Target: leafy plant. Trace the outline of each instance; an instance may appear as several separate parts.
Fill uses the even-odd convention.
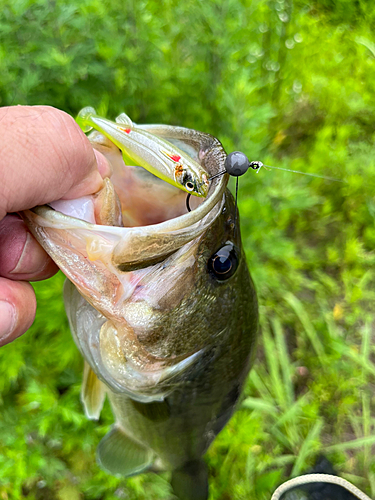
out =
[[[51,104],[74,115],[87,104],[112,118],[124,110],[137,122],[179,124],[212,133],[221,139],[227,151],[242,150],[253,160],[260,159],[266,164],[333,177],[345,182],[333,182],[280,171],[262,169],[258,174],[250,172],[240,180],[239,201],[242,235],[249,266],[258,291],[262,326],[257,356],[239,409],[208,452],[212,500],[269,499],[274,488],[282,481],[311,467],[318,453],[324,452],[342,475],[374,496],[374,406],[373,387],[375,374],[373,306],[374,302],[375,182],[373,139],[375,77],[374,14],[371,2],[363,0],[301,2],[297,0],[234,0],[205,2],[73,0],[2,0],[0,20],[0,105]],[[61,298],[62,274],[35,286],[38,300],[37,319],[27,335],[0,350],[0,498],[5,500],[126,499],[170,498],[168,475],[149,474],[123,480],[104,474],[95,463],[95,448],[114,420],[107,404],[98,424],[86,420],[79,401],[82,361],[70,336]]]

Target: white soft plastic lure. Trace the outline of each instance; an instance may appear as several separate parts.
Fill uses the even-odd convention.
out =
[[[160,136],[166,126],[160,125],[155,126],[159,134],[150,133],[146,127],[135,125],[125,113],[118,116],[114,122],[97,115],[94,108],[86,107],[81,110],[77,118],[77,122],[86,133],[93,128],[101,132],[107,137],[123,152],[124,158],[128,164],[141,166],[153,174],[165,181],[195,196],[206,197],[208,192],[209,182],[209,176],[199,163],[175,145]]]

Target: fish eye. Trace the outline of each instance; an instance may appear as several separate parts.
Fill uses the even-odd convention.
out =
[[[194,184],[190,181],[188,181],[185,185],[186,189],[189,191],[193,191],[194,187]]]
[[[234,245],[230,242],[225,242],[227,243],[214,253],[210,258],[208,262],[208,268],[210,273],[214,276],[216,280],[220,281],[224,281],[230,278],[235,272],[238,266],[239,260],[237,251]]]

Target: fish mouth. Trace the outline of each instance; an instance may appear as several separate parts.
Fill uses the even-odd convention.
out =
[[[111,189],[117,192],[121,205],[121,220],[105,221],[101,209],[100,224],[95,213],[95,204],[102,194],[71,201],[60,201],[25,211],[21,214],[34,236],[74,285],[67,281],[65,287],[65,301],[71,329],[77,345],[97,376],[114,391],[127,394],[134,399],[145,402],[161,400],[172,391],[175,383],[192,365],[197,364],[206,351],[204,344],[184,352],[160,353],[149,344],[145,345],[139,317],[150,322],[152,310],[160,315],[160,304],[154,307],[152,301],[156,289],[141,285],[149,273],[165,273],[171,281],[185,278],[183,261],[190,262],[192,254],[199,245],[200,237],[209,229],[223,210],[228,175],[215,176],[224,169],[225,154],[218,140],[213,146],[209,135],[208,146],[197,151],[197,157],[210,177],[214,177],[210,182],[207,197],[191,199],[192,209],[189,213],[185,205],[186,193],[147,174],[140,183],[146,191],[141,190],[140,205],[146,207],[148,200],[144,192],[155,193],[150,209],[141,210],[137,217],[132,217],[136,202],[127,206],[127,200],[134,190],[130,181],[134,180],[133,174],[142,176],[143,169],[125,166],[121,158],[120,169],[115,169],[110,179],[105,180],[103,191],[111,201]],[[103,151],[110,159],[110,153],[119,154],[118,148],[107,142],[108,151]],[[165,282],[157,279],[157,284],[166,293]],[[177,203],[171,203],[171,197],[177,199]],[[124,180],[123,173],[129,176]]]
[[[209,228],[221,212],[224,201],[224,192],[228,182],[229,175],[223,175],[210,180],[207,195],[204,199],[195,197],[192,203],[193,209],[188,213],[186,206],[186,193],[174,187],[169,185],[166,192],[159,186],[166,184],[159,179],[155,179],[161,184],[156,183],[154,189],[161,192],[153,200],[153,205],[138,221],[130,220],[125,221],[124,227],[120,227],[96,223],[95,219],[82,215],[81,209],[71,210],[71,201],[60,201],[25,211],[22,216],[31,223],[31,227],[37,227],[40,234],[43,229],[62,230],[72,233],[85,241],[87,255],[91,261],[100,260],[106,265],[110,264],[123,271],[130,271],[142,268],[160,260],[176,251],[183,246],[201,235]],[[210,177],[224,170],[225,153],[218,155],[216,150],[213,158],[210,162],[210,152],[205,154],[205,163],[204,167]],[[162,218],[155,224],[152,214],[167,203],[170,198],[171,189],[181,201],[170,209],[167,214],[163,213]],[[120,201],[126,203],[127,191],[123,195],[124,200],[121,200],[121,190],[117,191],[116,176],[114,175],[114,190],[120,194]],[[90,197],[85,197],[75,201],[78,205],[87,203]],[[125,169],[140,169],[140,167],[127,167],[123,165]]]

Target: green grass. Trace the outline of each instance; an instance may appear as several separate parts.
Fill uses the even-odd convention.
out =
[[[2,0],[0,26],[0,104],[51,104],[74,114],[87,104],[112,118],[124,109],[135,121],[179,124],[213,133],[221,139],[227,151],[240,150],[266,164],[343,179],[343,184],[270,169],[249,173],[240,180],[239,203],[243,241],[249,265],[259,294],[261,329],[256,359],[237,412],[207,453],[212,500],[268,500],[279,483],[310,468],[321,451],[333,462],[338,472],[371,495],[375,495],[375,350],[374,343],[375,261],[375,168],[374,137],[375,53],[372,40],[375,18],[370,0],[335,2],[324,0],[310,2],[261,0],[198,2],[86,0],[81,2]],[[170,498],[169,475],[143,475],[123,481],[103,473],[95,463],[95,448],[114,420],[107,402],[99,423],[86,421],[79,399],[82,362],[69,332],[61,298],[63,275],[35,285],[38,299],[38,317],[27,335],[0,350],[0,500],[131,500]]]

